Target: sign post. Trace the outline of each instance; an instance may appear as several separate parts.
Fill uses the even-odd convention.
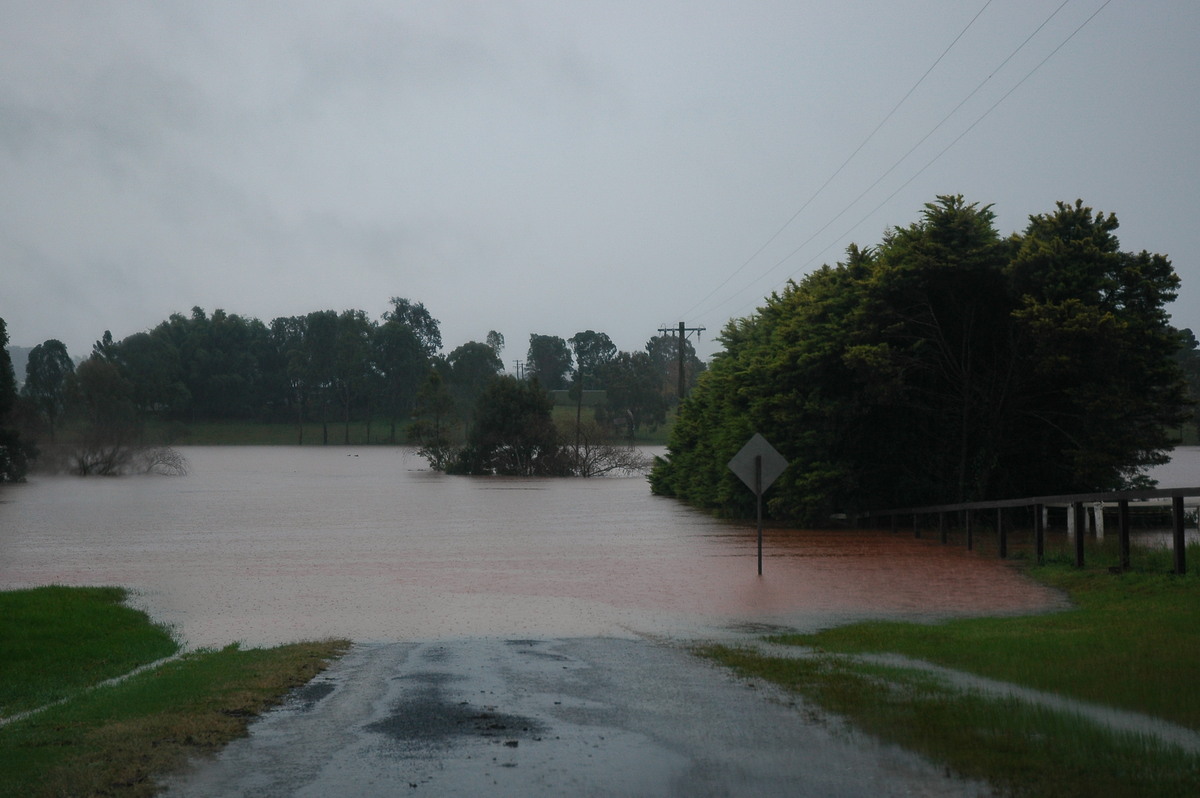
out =
[[[728,467],[755,493],[757,509],[758,559],[758,574],[762,576],[762,548],[763,532],[762,509],[762,495],[786,468],[789,462],[758,432],[751,438],[728,463]]]

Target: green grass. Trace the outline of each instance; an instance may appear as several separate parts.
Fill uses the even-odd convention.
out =
[[[236,647],[192,652],[112,685],[95,687],[98,682],[158,657],[160,650],[136,643],[143,638],[171,643],[166,653],[176,650],[168,635],[143,615],[117,605],[125,592],[115,588],[43,588],[0,594],[2,607],[20,607],[20,615],[3,614],[5,712],[36,706],[49,699],[62,702],[0,726],[0,796],[148,796],[158,790],[157,777],[182,767],[190,757],[209,753],[244,733],[251,719],[309,680],[348,645],[343,641],[301,643],[270,649],[242,650]],[[97,616],[118,635],[99,637],[71,652],[77,640],[90,635],[90,624]],[[123,608],[130,615],[118,625],[107,618]],[[57,666],[55,658],[69,655],[73,666]],[[142,652],[139,656],[124,650],[130,640]],[[8,652],[20,652],[10,662]]]
[[[167,629],[151,624],[145,614],[123,605],[126,593],[118,588],[71,588],[54,586],[0,593],[0,716],[7,716],[58,700],[86,687],[175,653],[179,647]]]
[[[881,622],[862,623],[812,634],[781,636],[775,642],[809,646],[836,653],[893,652],[990,677],[1124,709],[1151,714],[1200,731],[1200,690],[1192,689],[1200,680],[1200,579],[1195,566],[1200,566],[1200,547],[1189,548],[1193,572],[1180,578],[1170,573],[1170,552],[1138,552],[1133,571],[1116,575],[1101,567],[1074,569],[1063,557],[1051,558],[1046,566],[1029,568],[1032,576],[1071,595],[1075,610],[1022,617],[965,619],[930,625]],[[1094,550],[1088,560],[1099,563],[1105,558]]]
[[[674,418],[673,412],[668,414],[666,423],[659,425],[653,430],[644,424],[636,433],[632,442],[636,445],[666,445]],[[569,443],[573,440],[577,409],[574,405],[563,404],[552,407],[552,418],[563,440]],[[581,421],[586,424],[595,421],[595,408],[586,406],[582,407]],[[613,443],[625,443],[626,439],[618,438]]]
[[[769,658],[743,650],[717,646],[699,652],[745,675],[766,679],[802,694],[826,710],[841,715],[862,731],[915,751],[967,778],[986,780],[1003,795],[1055,798],[1190,796],[1200,795],[1200,757],[1132,734],[1111,732],[1074,716],[1011,700],[950,690],[921,672],[866,665],[831,655],[799,660]]]
[[[701,652],[747,675],[768,679],[796,691],[874,735],[904,745],[967,776],[986,779],[1009,795],[1059,796],[1064,795],[1147,796],[1200,795],[1200,758],[1163,744],[1101,728],[1077,717],[1020,702],[953,690],[925,673],[870,665],[852,658],[859,653],[895,653],[1003,681],[1154,716],[1200,731],[1200,575],[1173,576],[1169,551],[1135,552],[1134,571],[1114,574],[1104,564],[1076,570],[1067,554],[1052,554],[1046,566],[1028,568],[1033,577],[1068,593],[1075,607],[1063,612],[1017,617],[964,619],[929,625],[888,622],[861,623],[811,634],[772,636],[772,642],[813,647],[815,656],[798,659],[769,658],[750,651],[716,647]],[[1112,552],[1092,550],[1087,561],[1102,563]],[[1189,547],[1189,561],[1200,566],[1200,547]]]

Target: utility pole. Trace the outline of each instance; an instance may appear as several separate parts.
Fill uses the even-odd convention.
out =
[[[520,360],[514,360],[516,371],[516,375],[518,380],[524,379],[523,368],[524,362]]]
[[[685,370],[685,354],[684,343],[690,331],[698,334],[707,328],[702,327],[688,328],[682,320],[678,325],[677,330],[673,328],[659,328],[659,332],[666,334],[676,334],[678,343],[678,399],[681,404],[685,396],[686,387]]]

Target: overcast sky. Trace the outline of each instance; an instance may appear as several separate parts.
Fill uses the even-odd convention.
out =
[[[506,336],[505,365],[524,358],[530,333],[568,336],[585,328],[607,332],[621,349],[638,349],[663,325],[704,326],[701,355],[728,319],[750,314],[773,289],[843,254],[847,243],[876,244],[887,226],[910,224],[938,193],[993,205],[1003,234],[1066,199],[1118,214],[1123,249],[1166,253],[1184,281],[1173,323],[1200,331],[1200,2],[1190,0],[1067,0],[1004,0],[513,2],[390,2],[366,0],[75,2],[0,0],[0,313],[16,346],[58,338],[78,357],[107,329],[120,339],[197,305],[261,319],[359,307],[378,319],[393,295],[421,301],[441,323],[446,350],[495,330]]]

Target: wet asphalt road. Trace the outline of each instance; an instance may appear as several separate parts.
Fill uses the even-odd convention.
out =
[[[946,777],[943,771],[894,746],[883,746],[805,708],[768,686],[749,684],[675,646],[632,639],[509,640],[478,638],[458,641],[357,645],[346,657],[252,726],[250,735],[171,783],[167,796],[581,796],[969,796],[988,794],[984,786]]]

